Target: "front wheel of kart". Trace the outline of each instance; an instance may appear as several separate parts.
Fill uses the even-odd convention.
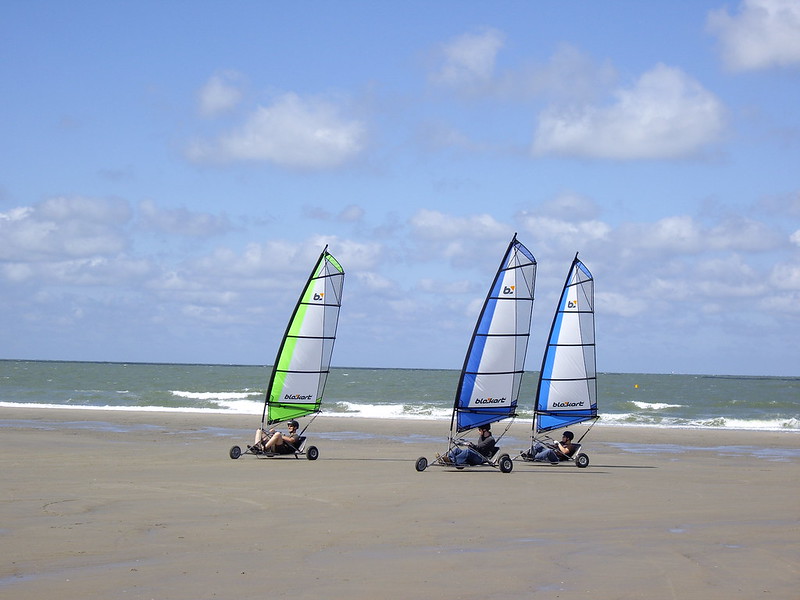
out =
[[[426,457],[422,457],[418,458],[415,464],[416,471],[420,472],[424,471],[427,467],[428,466],[428,462]]]
[[[229,452],[229,455],[231,459],[238,459],[241,455],[241,448],[238,446],[232,446]]]
[[[513,462],[508,454],[505,454],[500,457],[498,462],[501,472],[506,473],[510,473],[513,468]]]
[[[585,453],[581,453],[576,456],[575,461],[577,468],[586,468],[589,464],[589,457]]]
[[[313,461],[313,460],[317,460],[319,456],[319,452],[316,446],[309,446],[306,452],[307,459]]]

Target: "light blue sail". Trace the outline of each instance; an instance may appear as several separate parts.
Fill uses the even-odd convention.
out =
[[[597,393],[595,339],[594,282],[592,274],[576,255],[570,269],[557,307],[543,360],[536,396],[534,424],[535,434],[561,428],[597,417]]]
[[[455,397],[453,419],[459,433],[515,415],[525,363],[534,299],[536,260],[527,248],[515,236],[511,240],[485,300],[466,355]]]

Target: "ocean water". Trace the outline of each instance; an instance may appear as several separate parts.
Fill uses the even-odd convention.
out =
[[[70,362],[0,360],[0,406],[61,407],[86,410],[96,408],[142,411],[233,412],[261,416],[270,367],[257,366]],[[744,377],[701,375],[600,373],[598,377],[598,407],[601,418],[597,425],[763,430],[800,432],[800,377]],[[327,416],[450,420],[459,371],[450,370],[345,368],[332,368],[325,392],[323,411]],[[530,372],[525,375],[518,419],[531,419],[538,372]]]

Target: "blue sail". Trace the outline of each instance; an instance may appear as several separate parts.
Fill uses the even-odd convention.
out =
[[[568,274],[553,321],[542,365],[536,396],[534,426],[537,433],[565,427],[597,417],[597,399],[594,304],[594,280],[592,274],[576,255]]]
[[[517,240],[515,235],[510,242],[484,303],[465,359],[455,397],[453,418],[459,433],[515,415],[524,368],[533,308],[536,267],[536,260],[527,248]]]

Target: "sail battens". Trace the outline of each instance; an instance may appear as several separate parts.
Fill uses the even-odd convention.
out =
[[[320,255],[298,300],[279,347],[265,396],[265,403],[262,424],[267,421],[271,424],[300,417],[319,411],[328,374],[337,330],[344,278],[344,270],[336,259],[328,253],[327,245]]]
[[[514,236],[508,246],[485,299],[470,342],[455,395],[452,427],[461,432],[506,418],[515,416],[527,349],[533,307],[536,260],[527,248]]]
[[[533,426],[534,434],[571,425],[597,417],[597,396],[593,276],[576,255],[567,276],[552,324],[537,387]]]

